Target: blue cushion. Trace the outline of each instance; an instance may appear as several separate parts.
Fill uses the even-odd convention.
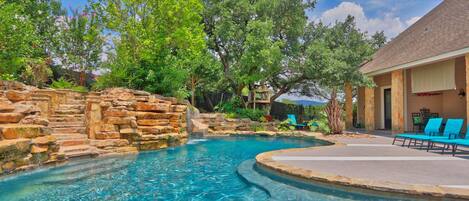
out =
[[[415,135],[417,136],[410,137],[408,138],[419,140],[425,140],[440,139],[448,139],[448,136],[436,136],[420,135]]]
[[[433,139],[435,140],[430,140],[433,142],[447,144],[454,144],[466,146],[469,146],[469,140],[465,139]]]
[[[443,136],[447,136],[449,137],[451,135],[459,135],[460,132],[463,126],[464,120],[462,119],[448,119],[446,123],[445,128],[443,132]]]
[[[407,138],[412,137],[418,135],[422,135],[422,136],[426,134],[412,133],[406,133],[404,134],[397,134],[396,137]]]

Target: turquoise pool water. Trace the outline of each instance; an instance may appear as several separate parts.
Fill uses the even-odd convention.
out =
[[[291,138],[245,137],[223,137],[221,138],[197,139],[190,140],[187,145],[158,151],[146,152],[133,156],[93,159],[75,161],[63,166],[43,169],[4,178],[0,182],[0,200],[10,201],[19,200],[137,200],[205,200],[209,201],[222,200],[250,200],[261,201],[270,199],[268,192],[264,189],[250,184],[239,176],[236,171],[238,166],[245,160],[252,159],[258,154],[266,151],[287,148],[315,146],[323,145],[319,141]],[[342,192],[336,197],[337,191],[328,191],[323,189],[317,192],[311,189],[312,193],[317,193],[319,200],[361,200],[365,198],[373,200],[378,198]]]

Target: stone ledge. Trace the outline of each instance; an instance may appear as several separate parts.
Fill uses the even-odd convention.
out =
[[[308,149],[311,150],[321,149],[323,147],[312,147],[308,148],[299,148],[279,150],[261,153],[256,156],[256,163],[262,167],[285,175],[294,177],[298,179],[303,179],[308,181],[350,187],[387,193],[395,193],[406,194],[414,196],[435,197],[441,198],[462,199],[469,200],[469,191],[466,189],[461,189],[451,188],[433,185],[409,184],[398,183],[396,182],[378,181],[365,179],[353,178],[305,169],[296,167],[279,162],[272,159],[272,156],[285,153]],[[335,140],[331,140],[331,138],[321,135],[317,135],[316,138],[334,143]],[[331,146],[344,146],[345,144],[338,143]]]

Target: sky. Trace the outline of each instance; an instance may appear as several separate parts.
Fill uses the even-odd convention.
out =
[[[315,8],[311,11],[307,11],[308,18],[313,21],[321,21],[327,24],[332,24],[337,21],[343,21],[349,15],[354,16],[358,26],[362,31],[366,31],[371,34],[383,30],[387,38],[391,39],[395,37],[443,1],[444,0],[318,0]],[[86,4],[87,0],[62,0],[62,3],[65,8],[83,8]],[[290,95],[282,95],[279,99],[285,98],[295,100],[301,99],[310,100],[316,100],[313,98]]]

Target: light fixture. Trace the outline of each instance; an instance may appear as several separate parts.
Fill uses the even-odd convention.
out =
[[[458,96],[460,96],[462,98],[466,96],[466,93],[462,87],[459,91]]]

